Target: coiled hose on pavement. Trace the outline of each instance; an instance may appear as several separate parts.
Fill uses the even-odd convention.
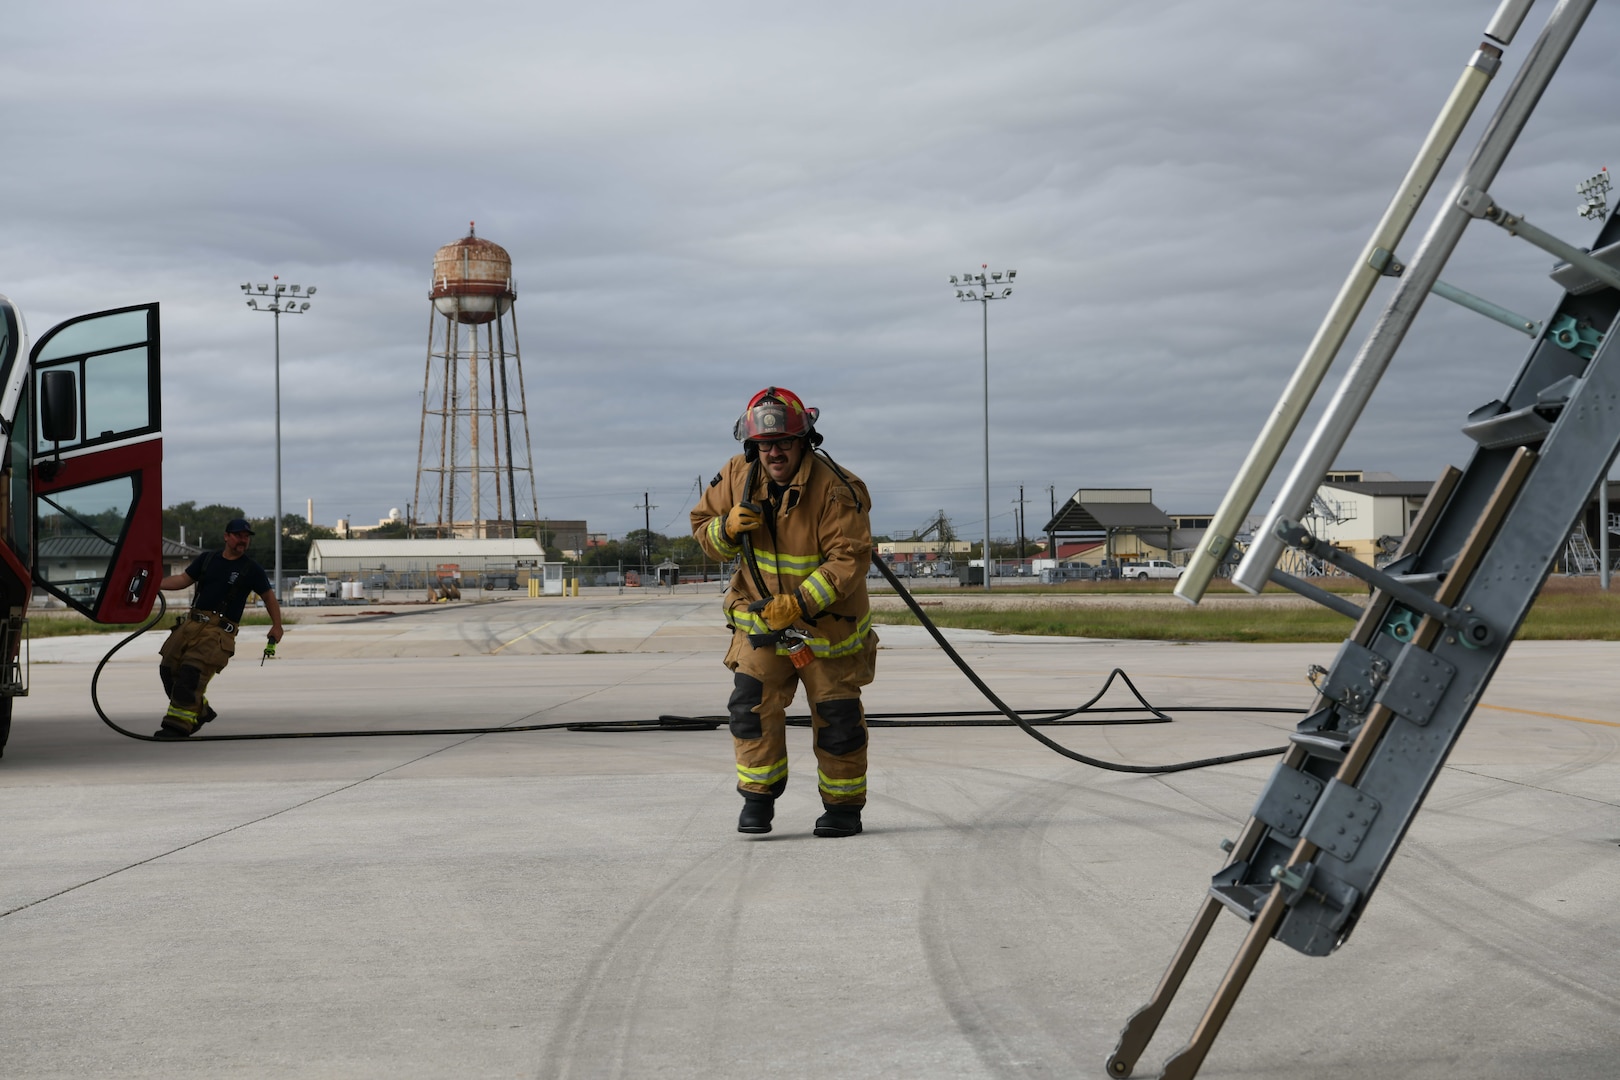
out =
[[[1140,774],[1170,773],[1281,754],[1287,747],[1275,747],[1164,765],[1133,765],[1110,762],[1070,750],[1035,729],[1039,726],[1086,726],[1172,723],[1172,716],[1148,703],[1123,670],[1115,667],[1099,692],[1082,704],[1066,709],[1036,708],[1019,713],[1006,704],[957,653],[880,556],[873,554],[872,561],[944,652],[996,710],[901,713],[867,713],[866,720],[871,727],[1017,726],[1032,738],[1065,757],[1099,769]],[[101,706],[97,691],[102,670],[118,651],[162,620],[168,608],[161,591],[156,614],[113,646],[97,665],[91,681],[91,701],[102,722],[120,735],[144,742],[179,743],[289,739],[488,734],[553,730],[613,732],[714,730],[728,723],[728,717],[661,715],[656,720],[584,721],[468,727],[221,734],[169,739],[133,732],[113,721]],[[1276,707],[1181,706],[1177,712],[1234,712],[1303,714],[1303,709]],[[1117,679],[1124,683],[1140,705],[1100,708],[1095,706]],[[1147,713],[1137,718],[1073,719],[1081,714],[1110,714]],[[803,726],[810,722],[808,715],[788,716],[788,723]]]

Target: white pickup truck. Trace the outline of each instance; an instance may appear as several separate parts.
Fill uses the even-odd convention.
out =
[[[1123,564],[1120,569],[1120,578],[1141,580],[1156,579],[1178,580],[1184,572],[1184,568],[1164,560],[1151,560],[1143,562]]]

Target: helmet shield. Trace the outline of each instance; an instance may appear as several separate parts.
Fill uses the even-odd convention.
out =
[[[755,395],[734,426],[734,437],[740,441],[749,441],[804,437],[812,433],[818,410],[806,408],[797,396],[788,391],[772,387]]]

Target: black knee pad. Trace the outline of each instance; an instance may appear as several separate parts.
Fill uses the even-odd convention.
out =
[[[763,701],[763,685],[760,680],[737,671],[734,675],[734,689],[728,702],[730,734],[739,739],[758,739],[762,737],[761,719],[755,710]]]
[[[186,705],[195,702],[197,698],[197,690],[202,674],[201,669],[188,665],[180,667],[173,677],[173,686],[171,697],[178,705]]]
[[[166,697],[172,698],[173,694],[174,678],[172,670],[166,666],[159,667],[159,673]]]
[[[847,755],[864,747],[867,743],[867,733],[861,722],[862,717],[859,699],[842,699],[817,703],[816,710],[826,723],[817,733],[817,746],[824,751],[835,756]]]

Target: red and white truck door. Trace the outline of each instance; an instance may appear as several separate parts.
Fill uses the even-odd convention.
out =
[[[148,616],[164,573],[161,530],[162,482],[159,304],[152,303],[80,316],[53,327],[33,347],[25,401],[17,411],[18,423],[30,425],[28,439],[13,439],[13,446],[30,445],[34,527],[30,551],[34,584],[98,622],[136,622]]]

